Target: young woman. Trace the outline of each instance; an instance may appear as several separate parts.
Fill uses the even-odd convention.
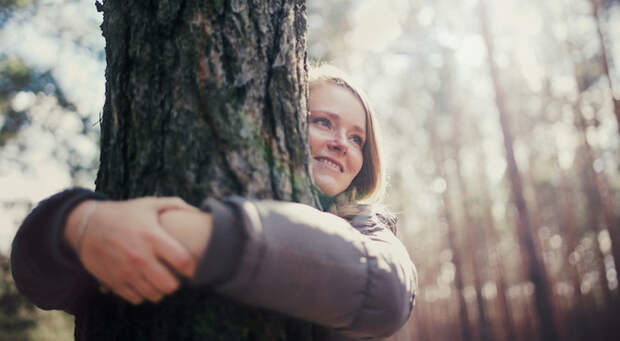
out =
[[[310,71],[309,138],[313,179],[331,213],[323,212],[302,204],[270,201],[255,201],[234,197],[221,201],[206,199],[200,210],[176,198],[143,198],[124,201],[109,201],[103,194],[77,188],[66,190],[41,202],[24,221],[14,240],[11,258],[14,277],[19,289],[36,304],[45,309],[61,309],[76,315],[76,336],[79,341],[86,325],[89,297],[108,294],[109,290],[135,305],[147,300],[156,302],[179,288],[179,276],[186,276],[192,285],[207,288],[241,302],[272,310],[326,327],[325,339],[388,337],[406,322],[412,310],[416,281],[415,269],[404,247],[395,236],[394,219],[380,210],[376,204],[360,204],[374,201],[382,191],[382,172],[374,113],[359,89],[335,68],[323,65]]]

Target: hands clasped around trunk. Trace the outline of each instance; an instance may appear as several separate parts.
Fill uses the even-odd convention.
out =
[[[86,201],[77,206],[68,217],[64,235],[67,242],[77,254],[85,269],[95,277],[103,286],[131,303],[138,304],[145,300],[156,302],[179,288],[179,280],[177,274],[191,278],[195,274],[197,257],[205,250],[209,237],[211,225],[211,216],[186,203],[181,198],[165,198],[147,197],[125,201]]]

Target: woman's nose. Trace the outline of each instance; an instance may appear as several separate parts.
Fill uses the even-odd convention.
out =
[[[339,152],[346,153],[347,151],[347,147],[345,142],[345,138],[342,133],[338,133],[330,141],[329,140],[327,145],[330,150],[341,151]]]

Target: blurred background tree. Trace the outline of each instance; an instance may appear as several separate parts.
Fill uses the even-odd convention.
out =
[[[390,174],[389,204],[400,216],[399,235],[409,249],[420,272],[420,288],[413,317],[394,340],[544,340],[551,337],[561,340],[620,340],[618,274],[620,270],[620,131],[617,119],[620,96],[620,0],[486,0],[487,30],[483,30],[480,2],[476,0],[335,0],[308,2],[309,26],[308,54],[312,59],[330,61],[347,71],[365,88],[379,113],[385,136],[385,152]],[[94,172],[98,164],[98,116],[103,104],[104,44],[99,28],[101,17],[92,3],[72,0],[0,1],[0,229],[0,253],[7,254],[14,230],[35,202],[67,186],[78,185],[93,188]],[[59,314],[43,314],[24,305],[21,311],[26,321],[38,321],[26,334],[70,339],[72,321]],[[11,278],[0,272],[0,283],[9,283]],[[546,296],[546,308],[540,305],[540,295]]]

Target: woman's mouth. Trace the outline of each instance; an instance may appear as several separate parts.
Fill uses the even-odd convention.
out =
[[[315,157],[315,160],[322,163],[323,164],[329,168],[330,168],[341,173],[343,172],[343,168],[341,164],[335,160],[331,159],[332,158],[320,157]]]

